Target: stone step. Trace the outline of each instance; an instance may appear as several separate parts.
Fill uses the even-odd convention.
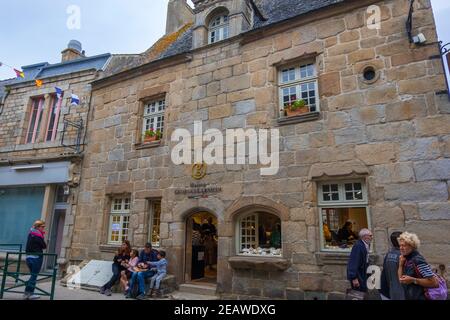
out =
[[[179,292],[190,293],[199,295],[214,296],[216,295],[216,291],[217,287],[216,285],[198,284],[192,284],[188,283],[186,284],[181,284],[179,287]]]
[[[208,295],[191,293],[185,292],[181,292],[177,291],[169,295],[170,299],[177,300],[219,300],[219,297],[215,295]]]

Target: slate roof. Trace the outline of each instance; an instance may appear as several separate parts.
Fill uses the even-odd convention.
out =
[[[23,83],[40,79],[40,80],[56,76],[89,70],[104,70],[112,55],[108,53],[90,57],[86,57],[64,62],[55,64],[50,64],[46,62],[25,66],[21,67],[25,75],[25,78],[19,78],[8,80],[7,85],[13,85]],[[5,85],[2,80],[1,85]]]
[[[105,70],[104,71],[103,76],[106,77],[114,74],[119,73],[132,68],[144,64],[144,59],[143,55],[139,54],[113,54]]]
[[[130,55],[121,59],[113,58],[108,69],[102,76],[107,77],[149,63],[185,53],[189,53],[192,49],[193,33],[193,29],[191,24],[187,24],[177,31],[168,35],[163,36],[149,49],[141,55]],[[246,32],[250,32],[259,29],[284,21],[333,5],[344,2],[346,0],[252,0],[255,11],[255,16],[253,28]]]
[[[253,1],[262,14],[267,20],[263,21],[260,19],[255,19],[253,29],[257,29],[263,27],[286,20],[301,15],[339,3],[344,2],[344,0],[280,0],[276,1],[270,0],[253,0]]]
[[[345,0],[280,0],[276,1],[272,0],[253,0],[254,4],[261,14],[263,16],[255,15],[254,23],[253,27],[250,31],[258,29],[280,22],[291,19],[310,12],[322,9],[329,6],[343,2]],[[189,52],[192,47],[192,37],[193,31],[191,27],[183,33],[163,52],[157,57],[154,60],[162,59],[180,54]]]
[[[192,46],[193,32],[192,28],[190,28],[178,38],[176,42],[172,43],[159,57],[159,59],[161,59],[172,56],[180,54],[185,52],[189,52],[191,50]]]

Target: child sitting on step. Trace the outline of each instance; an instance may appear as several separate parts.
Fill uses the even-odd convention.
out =
[[[139,254],[138,250],[134,249],[130,252],[130,257],[129,261],[125,262],[122,263],[123,268],[124,267],[128,269],[122,271],[121,273],[121,277],[120,282],[122,287],[125,291],[126,293],[129,288],[129,280],[131,277],[134,271],[134,269],[137,265],[139,261]]]
[[[165,258],[166,254],[165,251],[160,250],[157,256],[158,260],[157,262],[152,262],[150,263],[150,267],[155,267],[157,272],[151,279],[150,286],[151,291],[150,293],[150,297],[154,296],[153,295],[154,289],[156,289],[156,292],[157,296],[161,296],[160,290],[160,286],[162,279],[166,276],[167,272],[167,261]]]

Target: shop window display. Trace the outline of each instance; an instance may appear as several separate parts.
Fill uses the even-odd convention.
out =
[[[254,213],[242,217],[239,221],[239,253],[242,255],[278,256],[282,256],[282,244],[281,221],[277,216],[266,213]]]
[[[369,228],[369,223],[367,205],[367,192],[363,181],[340,182],[324,183],[319,185],[318,194],[321,226],[322,246],[322,250],[329,251],[349,251],[358,239],[358,234],[361,229],[365,228]]]

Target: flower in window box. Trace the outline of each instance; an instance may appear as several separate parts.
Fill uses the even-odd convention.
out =
[[[284,108],[285,111],[287,116],[290,117],[295,116],[309,112],[309,108],[304,99],[300,99],[295,101],[291,104],[287,104]]]
[[[160,140],[162,136],[162,134],[160,130],[159,129],[155,131],[152,129],[148,129],[150,130],[146,130],[144,134],[144,143],[147,143]]]

